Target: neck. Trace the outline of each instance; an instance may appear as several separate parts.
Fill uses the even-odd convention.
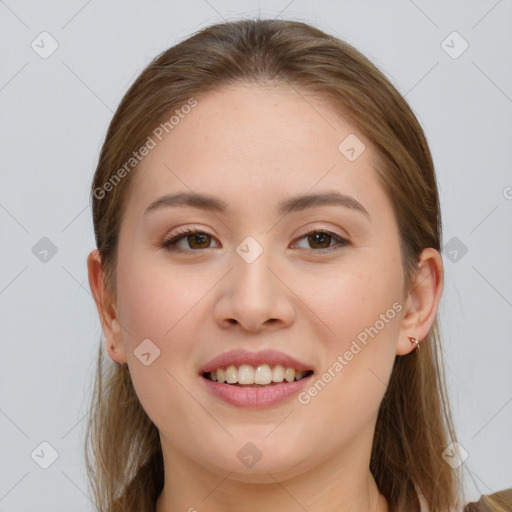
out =
[[[283,512],[297,512],[305,510],[309,512],[389,512],[386,498],[380,494],[374,478],[368,468],[369,454],[367,459],[355,457],[353,453],[334,454],[318,465],[305,470],[298,471],[294,474],[263,471],[249,475],[230,472],[221,472],[206,468],[174,450],[166,450],[163,442],[164,454],[165,476],[164,489],[157,501],[156,512],[229,512],[233,510],[240,512],[258,512],[262,510],[279,510]],[[166,461],[166,451],[169,455]]]

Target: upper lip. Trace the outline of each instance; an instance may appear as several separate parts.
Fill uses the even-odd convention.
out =
[[[300,371],[314,370],[310,365],[305,364],[293,357],[281,352],[269,349],[254,352],[238,349],[223,353],[215,357],[205,364],[199,370],[199,374],[207,373],[220,368],[225,368],[230,365],[234,365],[238,367],[243,364],[247,364],[256,367],[260,365],[267,364],[271,366],[279,364],[287,368],[293,368]]]

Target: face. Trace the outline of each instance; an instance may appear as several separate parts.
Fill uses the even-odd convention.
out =
[[[352,455],[369,454],[377,413],[395,360],[401,320],[403,276],[397,226],[390,201],[376,179],[376,154],[367,139],[346,119],[337,115],[323,99],[282,87],[236,85],[197,98],[197,106],[146,156],[134,179],[120,233],[117,269],[117,351],[112,357],[127,362],[138,397],[160,432],[165,458],[189,462],[216,473],[232,472],[231,478],[249,482],[268,481],[267,471],[284,478],[318,467],[330,468],[334,459],[340,467]],[[229,387],[230,403],[213,392],[199,370],[214,357],[237,349],[253,352],[270,349],[293,357],[314,373],[301,384],[281,383],[280,388],[295,386],[289,397],[267,402],[273,386],[249,390],[229,384],[214,384],[216,389]],[[207,195],[225,204],[225,210],[208,210],[184,204],[147,208],[165,195],[190,192]],[[352,198],[343,202],[289,202],[296,197],[310,194],[337,194]],[[254,391],[259,394],[259,406],[231,402]],[[261,456],[261,463],[252,465],[246,455]],[[197,235],[183,234],[185,229],[198,230]]]

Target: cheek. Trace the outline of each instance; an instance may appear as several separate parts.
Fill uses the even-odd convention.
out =
[[[358,338],[363,341],[368,330],[377,323],[377,330],[390,335],[398,321],[398,309],[400,309],[400,293],[402,284],[400,270],[390,265],[386,270],[377,264],[367,264],[360,263],[356,265],[348,265],[335,268],[324,274],[315,276],[304,274],[296,282],[295,290],[299,290],[309,308],[325,326],[328,335],[324,338],[328,344],[327,348],[332,347],[338,351],[349,348],[351,341]]]
[[[120,317],[124,327],[123,338],[132,380],[137,395],[145,411],[151,419],[160,429],[174,421],[173,412],[190,409],[190,397],[182,390],[190,384],[191,364],[196,346],[194,329],[200,324],[201,316],[199,308],[194,307],[205,294],[212,285],[196,275],[185,275],[157,262],[150,262],[141,256],[138,260],[135,256],[118,261],[118,292]],[[139,357],[142,353],[141,346],[148,347],[143,351],[149,354],[150,364],[145,365]]]
[[[200,273],[192,268],[188,270],[167,264],[160,259],[156,260],[142,256],[138,259],[135,255],[119,261],[118,272],[118,285],[120,313],[126,325],[129,335],[130,343],[138,343],[146,338],[152,339],[162,350],[169,341],[177,339],[176,333],[191,321],[194,314],[194,308],[205,295],[211,287],[215,276],[205,277],[205,273]]]
[[[335,405],[333,415],[353,415],[356,410],[362,417],[375,414],[385,391],[395,360],[395,343],[399,331],[402,306],[400,293],[402,284],[401,268],[391,264],[389,260],[386,264],[359,264],[333,274],[330,280],[321,279],[323,286],[310,282],[311,298],[308,305],[329,329],[329,336],[320,341],[319,346],[324,353],[322,360],[322,374],[318,376],[321,382],[303,400],[317,401],[315,407],[323,408]]]
[[[401,305],[398,301],[401,283],[400,274],[390,270],[385,274],[377,267],[366,266],[358,269],[354,267],[340,277],[328,280],[329,287],[312,287],[309,306],[334,334],[319,340],[318,347],[322,353],[322,368],[309,388],[305,390],[300,402],[309,418],[308,424],[311,434],[321,431],[327,436],[344,442],[356,436],[359,430],[374,420],[387,387],[395,359],[394,345],[399,328]]]

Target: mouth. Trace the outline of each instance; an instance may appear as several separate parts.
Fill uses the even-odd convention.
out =
[[[299,381],[313,375],[314,370],[295,370],[294,368],[277,365],[273,366],[265,364],[255,367],[248,365],[242,365],[237,368],[234,364],[224,368],[218,368],[210,372],[203,372],[202,377],[212,382],[243,388],[259,388],[270,387],[282,384],[287,384]]]

